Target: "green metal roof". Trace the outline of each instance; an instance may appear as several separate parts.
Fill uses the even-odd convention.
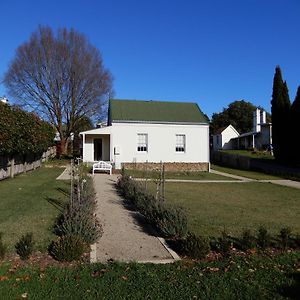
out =
[[[109,105],[109,123],[114,122],[142,122],[173,123],[202,123],[208,124],[207,117],[202,112],[197,104],[198,103],[177,102],[155,101],[127,100],[111,99]]]

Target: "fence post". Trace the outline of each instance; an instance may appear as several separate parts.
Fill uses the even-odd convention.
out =
[[[13,156],[10,161],[10,165],[11,169],[10,170],[10,177],[13,178],[14,178],[14,173],[15,161]]]
[[[23,172],[26,173],[27,171],[27,157],[26,153],[23,157],[24,162],[23,167]]]

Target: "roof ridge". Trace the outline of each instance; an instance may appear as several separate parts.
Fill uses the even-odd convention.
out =
[[[136,102],[134,101],[139,102],[153,102],[166,103],[170,103],[187,104],[194,104],[198,105],[197,102],[193,102],[189,101],[188,102],[184,101],[176,101],[172,100],[174,101],[166,100],[155,100],[151,99],[149,100],[133,99],[110,99],[110,101],[129,101]]]

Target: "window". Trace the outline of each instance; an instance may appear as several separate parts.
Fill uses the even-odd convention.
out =
[[[185,135],[179,134],[177,135],[176,136],[176,146],[175,148],[176,152],[185,152],[185,141],[186,143]]]
[[[138,134],[138,138],[137,151],[140,152],[147,152],[148,144],[148,135],[146,134]]]

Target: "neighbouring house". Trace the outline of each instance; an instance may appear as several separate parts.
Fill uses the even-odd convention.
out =
[[[239,135],[238,131],[231,125],[227,125],[229,126],[222,128],[217,131],[215,135],[213,135],[213,150],[230,149],[234,148],[233,147],[232,143],[232,139],[238,137]]]
[[[269,148],[272,143],[272,123],[266,122],[266,112],[257,108],[253,113],[253,130],[250,132],[239,134],[231,124],[225,128],[220,129],[218,133],[213,136],[213,150],[218,150],[241,149],[254,149],[265,150]]]
[[[84,162],[93,162],[101,160],[111,162],[116,169],[120,169],[123,165],[127,168],[144,168],[147,161],[147,168],[155,168],[160,165],[160,161],[164,163],[166,170],[187,170],[191,171],[202,170],[209,171],[209,125],[207,119],[196,103],[153,101],[123,100],[112,99],[109,103],[107,126],[85,131],[80,133],[82,140],[82,158]]]
[[[272,143],[272,123],[268,123],[266,120],[266,112],[257,108],[253,114],[253,130],[250,132],[242,134],[232,140],[233,149],[254,149],[265,150],[269,148]]]

